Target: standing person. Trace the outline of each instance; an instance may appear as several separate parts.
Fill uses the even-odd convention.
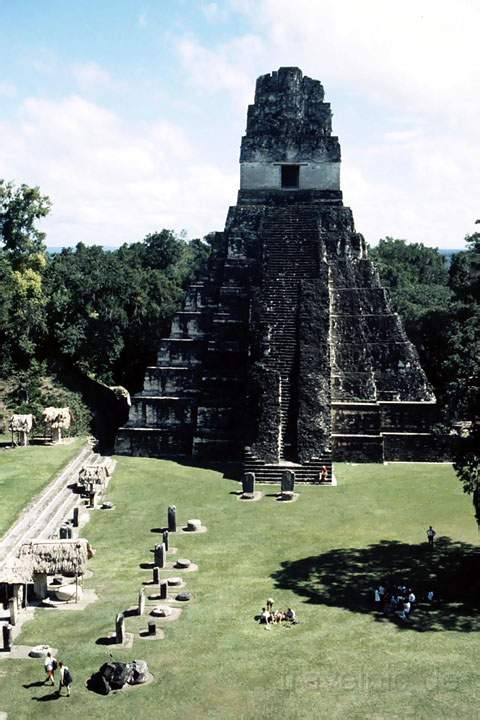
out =
[[[58,693],[59,697],[61,695],[61,691],[64,686],[67,690],[67,697],[71,696],[70,695],[70,689],[73,679],[68,667],[61,661],[58,665],[60,674],[60,679]]]
[[[47,676],[45,682],[53,686],[55,684],[54,682],[55,672],[57,668],[57,660],[52,656],[50,651],[46,653],[44,668],[45,666],[45,672]]]
[[[321,469],[320,478],[320,482],[323,483],[327,482],[328,480],[328,469],[326,465],[323,465]]]
[[[436,533],[432,526],[430,525],[427,531],[427,536],[428,542],[430,546],[433,546],[434,539],[436,535]]]
[[[268,598],[266,604],[267,611],[273,614],[273,607],[274,601],[272,598]]]

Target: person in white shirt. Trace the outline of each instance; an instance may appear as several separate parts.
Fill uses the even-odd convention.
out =
[[[49,684],[53,686],[54,684],[55,671],[57,668],[57,660],[52,656],[50,652],[47,652],[44,665],[47,678],[45,681],[46,684],[50,680]]]
[[[260,623],[267,624],[271,622],[272,618],[272,616],[270,612],[264,607],[260,615]]]

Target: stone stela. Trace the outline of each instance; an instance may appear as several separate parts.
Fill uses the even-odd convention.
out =
[[[242,481],[242,491],[244,495],[249,496],[253,496],[255,492],[255,474],[252,472],[247,472],[243,474]]]
[[[327,467],[326,482],[332,480],[332,461],[374,462],[438,459],[439,446],[431,432],[436,416],[436,400],[413,347],[369,258],[365,239],[356,231],[351,210],[343,205],[340,183],[341,150],[338,138],[332,134],[332,113],[321,83],[303,75],[299,68],[285,67],[257,79],[254,105],[248,107],[246,132],[240,146],[240,188],[236,205],[229,209],[224,232],[211,233],[212,252],[206,274],[189,288],[184,307],[173,319],[170,336],[159,343],[156,365],[146,369],[143,391],[134,396],[127,425],[118,431],[116,453],[159,457],[185,455],[207,460],[243,460],[245,472],[254,472],[257,481],[281,482],[284,470],[293,469],[297,482],[317,482],[323,467]]]
[[[163,543],[165,546],[167,553],[169,549],[169,532],[168,530],[164,530],[162,534],[162,537]]]
[[[294,493],[295,479],[295,473],[288,470],[282,471],[281,486],[281,490],[282,494],[287,493]]]
[[[168,506],[167,516],[168,528],[168,532],[175,533],[177,529],[176,506]]]
[[[116,617],[115,626],[115,635],[117,644],[123,644],[125,640],[125,619],[123,613],[118,613]]]
[[[155,545],[154,551],[154,557],[155,567],[162,569],[166,567],[166,551],[164,543]]]
[[[144,590],[142,587],[139,591],[138,600],[138,614],[139,616],[143,616],[145,611],[145,595]]]
[[[166,580],[162,580],[159,584],[159,596],[161,600],[167,600],[168,596],[168,583]]]

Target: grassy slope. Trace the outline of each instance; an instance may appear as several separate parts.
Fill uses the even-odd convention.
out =
[[[95,574],[88,582],[100,596],[99,602],[80,613],[37,612],[35,621],[26,625],[19,642],[30,644],[48,641],[67,660],[75,678],[72,698],[42,703],[33,700],[49,694],[47,687],[21,687],[43,677],[42,663],[0,661],[0,705],[14,720],[62,717],[67,703],[70,711],[93,719],[108,718],[179,717],[218,720],[262,718],[291,719],[301,718],[450,719],[474,720],[479,695],[477,677],[480,649],[474,633],[449,630],[425,632],[403,631],[389,622],[377,623],[372,614],[311,602],[293,589],[277,588],[271,575],[278,572],[283,561],[296,561],[335,549],[366,547],[384,540],[423,543],[425,529],[431,521],[439,533],[470,544],[478,541],[470,504],[449,466],[338,466],[339,488],[302,488],[298,502],[287,506],[267,497],[257,504],[241,504],[230,492],[237,486],[214,471],[184,467],[165,461],[121,458],[109,493],[117,508],[112,512],[97,512],[84,532],[98,551],[90,565]],[[107,659],[110,649],[94,641],[113,629],[115,613],[134,604],[141,581],[150,578],[151,572],[139,569],[139,563],[151,560],[150,549],[159,536],[150,531],[165,522],[167,505],[176,503],[181,520],[199,516],[208,527],[208,533],[196,536],[176,536],[172,544],[201,567],[198,573],[187,576],[189,588],[195,593],[195,603],[186,608],[179,621],[166,627],[166,640],[155,642],[137,641],[131,651],[114,651],[117,658],[147,660],[156,679],[154,684],[105,698],[86,691],[82,682]],[[268,633],[251,619],[271,594],[279,607],[294,606],[303,624],[293,628],[275,627]],[[129,618],[126,630],[138,627],[138,618]]]
[[[78,437],[72,444],[53,446],[30,446],[25,448],[5,449],[0,450],[0,536],[3,535],[30,500],[42,490],[59,471],[65,465],[76,455],[85,440]],[[4,436],[0,436],[0,441],[6,441]]]

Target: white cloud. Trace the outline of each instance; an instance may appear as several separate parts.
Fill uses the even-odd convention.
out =
[[[31,98],[23,104],[15,121],[0,123],[0,164],[3,176],[16,181],[36,184],[53,199],[53,211],[44,224],[51,245],[72,244],[81,241],[88,243],[114,244],[141,239],[147,233],[166,227],[178,230],[186,228],[190,236],[202,236],[207,230],[223,228],[227,207],[235,198],[236,178],[223,173],[200,158],[181,128],[164,121],[133,127],[126,126],[117,115],[79,96],[70,96],[58,101]]]
[[[85,90],[106,87],[113,85],[112,79],[108,71],[103,68],[95,62],[89,62],[85,63],[75,63],[72,67],[71,72],[80,89]]]
[[[322,80],[334,113],[334,131],[339,132],[343,151],[343,188],[346,202],[352,205],[358,227],[371,243],[387,233],[449,247],[460,244],[478,210],[479,167],[476,157],[480,139],[478,120],[480,112],[480,55],[477,51],[480,5],[470,0],[459,0],[454,6],[446,0],[405,0],[401,4],[376,0],[321,0],[295,0],[231,0],[230,5],[249,22],[249,34],[207,48],[191,40],[180,45],[183,63],[192,83],[201,89],[241,97],[245,113],[247,98],[251,97],[256,76],[286,65],[298,65],[306,74]],[[343,117],[337,109],[338,104],[349,109]],[[250,51],[244,38],[254,38]]]
[[[295,0],[227,0],[223,3],[203,0],[199,7],[210,24],[223,22],[221,40],[202,43],[197,36],[185,34],[176,40],[177,56],[187,78],[188,91],[182,86],[170,88],[168,60],[160,67],[164,77],[162,104],[176,111],[182,125],[166,122],[160,106],[158,121],[131,126],[101,105],[85,100],[96,91],[124,87],[95,61],[64,66],[81,94],[54,101],[37,98],[26,100],[13,120],[0,122],[0,165],[4,177],[37,184],[54,199],[54,212],[47,222],[51,242],[117,242],[136,239],[160,226],[185,227],[194,235],[222,228],[228,207],[234,201],[239,179],[235,162],[248,104],[253,98],[256,77],[284,65],[298,65],[307,74],[322,81],[334,113],[334,131],[339,133],[343,153],[342,184],[346,203],[352,206],[358,228],[370,243],[387,234],[449,247],[458,245],[479,213],[480,166],[478,162],[480,98],[480,54],[477,50],[480,5],[472,0],[406,0],[397,4],[383,0]],[[52,82],[61,64],[45,49],[35,56],[36,72]],[[135,18],[139,28],[147,26],[146,10]],[[241,15],[237,31],[232,21],[235,12]],[[15,92],[0,83],[0,95]],[[136,110],[127,109],[130,124]]]
[[[263,44],[259,37],[253,34],[247,34],[238,37],[213,49],[204,47],[196,39],[184,38],[178,42],[177,47],[182,63],[193,85],[202,91],[211,94],[225,92],[233,98],[239,109],[246,111],[247,104],[253,100],[253,87],[255,75],[255,67],[263,52]]]

